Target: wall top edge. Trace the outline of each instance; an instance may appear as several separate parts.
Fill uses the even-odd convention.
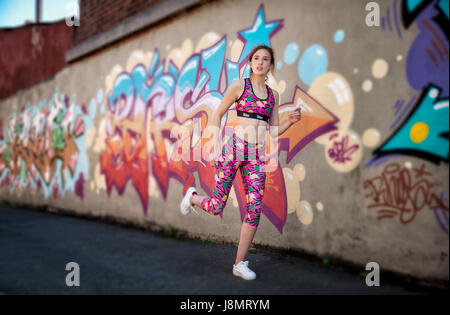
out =
[[[140,13],[128,18],[121,22],[113,28],[104,32],[97,34],[75,46],[66,53],[66,62],[71,63],[96,51],[106,47],[137,32],[154,25],[170,17],[172,17],[184,11],[193,7],[202,5],[213,0],[168,0],[161,2],[152,7],[147,9]]]

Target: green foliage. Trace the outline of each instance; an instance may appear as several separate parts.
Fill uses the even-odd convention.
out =
[[[9,201],[5,200],[1,200],[0,202],[0,206],[2,206],[6,207],[10,206],[10,205]]]
[[[211,243],[212,241],[213,240],[209,237],[205,237],[207,238],[203,238],[202,241],[204,243]]]
[[[176,237],[178,233],[178,228],[173,226],[170,226],[168,232],[169,236],[172,237]]]

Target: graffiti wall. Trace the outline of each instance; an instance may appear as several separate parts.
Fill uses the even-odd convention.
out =
[[[302,109],[303,119],[278,138],[275,151],[266,152],[272,168],[267,174],[260,227],[255,238],[256,243],[338,257],[361,265],[375,260],[382,268],[422,278],[448,279],[449,222],[448,217],[449,95],[448,0],[413,0],[354,1],[234,1],[224,0],[206,4],[170,24],[159,26],[74,64],[62,71],[51,81],[0,101],[0,195],[2,199],[110,216],[139,223],[150,222],[178,227],[195,234],[216,236],[236,241],[244,218],[247,199],[240,174],[236,178],[224,212],[218,217],[203,213],[186,217],[179,214],[179,203],[188,187],[194,186],[204,195],[212,194],[215,173],[203,153],[205,142],[202,134],[232,82],[249,76],[247,57],[253,47],[262,43],[275,49],[276,67],[266,83],[280,94],[280,123],[288,119],[288,112],[297,107]],[[236,118],[234,105],[223,118],[222,125],[234,126]],[[182,25],[190,25],[189,36],[178,31]]]

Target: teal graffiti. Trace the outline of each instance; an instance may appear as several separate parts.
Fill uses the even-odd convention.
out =
[[[339,30],[335,32],[334,37],[334,42],[336,43],[340,43],[344,40],[345,36],[345,32],[343,30]]]
[[[285,47],[284,54],[284,62],[287,64],[292,64],[295,62],[299,55],[299,48],[297,43],[293,42],[292,42]]]
[[[245,63],[246,59],[253,47],[254,47],[260,44],[264,44],[270,47],[270,37],[283,27],[283,23],[282,20],[279,20],[268,22],[265,21],[264,7],[260,5],[252,27],[243,30],[238,33],[238,37],[241,41],[245,43],[243,50],[239,59],[239,64],[241,65]]]
[[[437,164],[441,159],[448,162],[449,152],[449,98],[441,99],[439,97],[441,90],[431,83],[423,92],[415,107],[403,123],[391,137],[375,151],[375,155],[378,156],[395,153],[402,153],[406,155],[412,155],[427,159]]]
[[[314,44],[306,49],[302,55],[299,62],[298,67],[298,74],[301,80],[307,85],[311,85],[317,77],[326,72],[328,67],[328,55],[326,50],[322,46],[318,44]]]

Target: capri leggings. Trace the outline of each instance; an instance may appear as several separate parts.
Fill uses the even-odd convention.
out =
[[[220,214],[224,209],[235,177],[238,169],[240,169],[246,196],[246,216],[244,221],[252,226],[257,227],[259,223],[261,212],[261,208],[265,185],[266,174],[264,170],[264,162],[260,157],[258,153],[258,144],[249,143],[233,134],[223,147],[219,165],[215,170],[214,190],[211,197],[208,197],[202,200],[201,206],[203,210],[214,215]]]

